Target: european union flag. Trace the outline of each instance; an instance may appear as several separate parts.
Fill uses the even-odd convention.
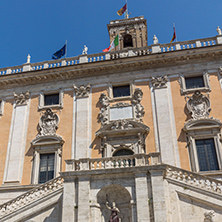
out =
[[[66,54],[66,43],[63,47],[52,55],[52,59],[59,59],[64,55]]]

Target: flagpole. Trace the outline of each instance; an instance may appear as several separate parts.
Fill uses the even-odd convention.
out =
[[[66,48],[65,59],[67,55],[67,39],[66,41]]]
[[[127,0],[126,0],[126,4],[127,8],[125,14],[125,18],[129,18],[128,9],[128,5]]]

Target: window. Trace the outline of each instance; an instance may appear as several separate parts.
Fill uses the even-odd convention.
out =
[[[124,41],[123,39],[124,43],[124,48],[129,47],[133,47],[133,45],[132,36],[128,34],[124,36]]]
[[[59,104],[59,93],[54,94],[44,95],[44,106],[57,105]]]
[[[220,136],[222,125],[221,121],[217,119],[204,118],[206,119],[201,119],[189,121],[185,123],[184,130],[186,133],[188,145],[189,154],[190,158],[191,169],[196,172],[205,172],[221,170],[222,168],[222,163],[221,159],[222,155],[222,151],[220,139]]]
[[[113,86],[113,96],[114,98],[119,97],[131,96],[130,95],[130,85],[126,85],[122,86]]]
[[[209,91],[211,90],[209,82],[209,74],[206,72],[205,71],[202,75],[198,74],[194,75],[193,73],[192,76],[182,75],[180,77],[180,82],[179,80],[181,87],[181,94],[189,93],[195,91],[195,90],[204,91]]]
[[[193,77],[185,77],[186,89],[188,89],[199,88],[204,87],[204,83],[203,76],[197,76]]]
[[[45,182],[54,178],[54,165],[55,159],[55,155],[54,153],[52,154],[40,154],[40,161],[39,178],[39,183],[45,183]]]
[[[4,101],[0,100],[0,116],[3,115],[3,102]]]
[[[202,171],[206,171],[219,170],[219,168],[216,151],[214,141],[214,139],[210,138],[212,139],[205,139],[197,140],[195,141],[196,145],[198,159],[199,165],[199,170]]]
[[[37,108],[42,109],[43,109],[51,107],[56,107],[63,108],[63,90],[61,89],[58,91],[44,92],[42,91],[39,96],[39,107]]]

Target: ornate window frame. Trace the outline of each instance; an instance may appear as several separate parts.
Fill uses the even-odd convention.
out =
[[[214,143],[217,156],[218,166],[219,164],[219,169],[222,170],[222,149],[220,139],[221,141],[221,129],[222,125],[221,121],[217,119],[203,118],[204,119],[195,120],[191,120],[186,123],[183,130],[186,132],[187,141],[189,152],[191,169],[192,171],[204,173],[215,172],[217,173],[217,171],[200,171],[199,167],[199,163],[195,141],[201,139],[214,139]]]
[[[127,82],[113,83],[109,83],[108,86],[108,90],[107,88],[108,94],[108,95],[110,102],[121,100],[127,100],[132,98],[135,86],[134,81],[129,81],[131,82]],[[118,86],[126,86],[124,85],[129,85],[130,87],[130,94],[129,96],[117,97],[114,98],[113,95],[113,87]]]
[[[185,74],[181,74],[179,78],[179,82],[181,87],[181,94],[191,93],[197,90],[201,91],[202,92],[207,92],[211,91],[211,89],[209,81],[210,81],[209,79],[209,75],[208,71],[204,70],[202,74],[200,73]],[[185,81],[186,77],[191,77],[200,76],[203,75],[204,87],[188,89],[186,89],[186,83]]]
[[[64,142],[62,138],[59,136],[55,135],[53,136],[46,136],[37,138],[32,141],[33,153],[33,162],[31,182],[33,184],[38,184],[39,180],[40,156],[42,154],[49,154],[53,153],[55,154],[54,171],[54,178],[59,176],[59,172],[61,171],[62,151],[62,146]]]
[[[64,93],[63,89],[61,89],[57,90],[43,91],[40,92],[39,97],[39,104],[38,108],[39,110],[49,108],[63,108],[63,99]],[[58,93],[59,95],[59,104],[53,105],[45,105],[44,103],[44,99],[45,95],[55,94]]]
[[[4,107],[5,101],[2,99],[0,99],[0,116],[3,116]]]
[[[39,123],[37,128],[38,130],[38,134],[35,139],[33,139],[31,143],[31,147],[33,148],[33,159],[32,178],[31,180],[32,184],[37,184],[39,180],[40,157],[41,154],[48,154],[55,153],[54,173],[54,177],[60,176],[59,175],[59,173],[61,169],[62,151],[62,147],[64,143],[64,141],[61,136],[60,136],[56,134],[56,130],[58,129],[59,120],[59,116],[55,113],[53,113],[51,109],[47,108],[46,110],[40,118]]]

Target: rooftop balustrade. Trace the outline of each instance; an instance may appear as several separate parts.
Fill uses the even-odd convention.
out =
[[[133,48],[110,52],[105,52],[93,54],[80,55],[75,57],[66,58],[57,60],[46,61],[35,63],[26,63],[20,66],[9,67],[0,69],[0,76],[5,75],[17,74],[22,73],[29,71],[29,72],[46,69],[52,69],[58,67],[73,66],[84,63],[91,63],[104,61],[113,60],[121,58],[133,57],[144,56],[160,53],[166,53],[176,51],[180,51],[189,49],[202,48],[218,45],[222,45],[222,35],[217,35],[219,36],[209,38],[199,39],[187,41],[170,43],[164,44],[153,44],[153,45],[141,48]]]
[[[156,153],[142,154],[138,154],[123,156],[119,156],[103,158],[94,158],[96,159],[85,158],[76,160],[74,159],[66,160],[66,171],[73,171],[92,170],[111,169],[124,168],[128,168],[140,166],[145,166],[161,164],[160,153],[158,152],[154,152]]]

